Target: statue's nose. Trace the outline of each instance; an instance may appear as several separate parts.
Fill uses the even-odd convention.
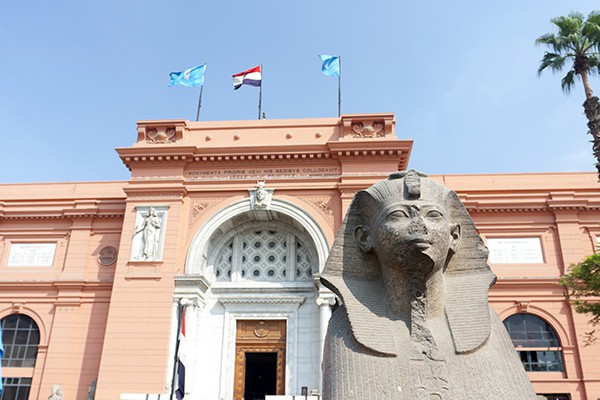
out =
[[[408,232],[413,235],[426,235],[428,232],[427,228],[423,220],[420,216],[416,216],[418,217],[413,218],[411,222],[408,227]]]

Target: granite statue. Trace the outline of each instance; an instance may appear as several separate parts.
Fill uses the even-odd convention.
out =
[[[326,335],[323,365],[323,400],[468,400],[532,400],[537,398],[511,341],[499,317],[489,306],[487,295],[496,278],[486,263],[488,252],[467,211],[455,193],[415,170],[395,174],[356,195],[335,240],[321,278],[322,282],[338,296],[341,305],[333,312]]]

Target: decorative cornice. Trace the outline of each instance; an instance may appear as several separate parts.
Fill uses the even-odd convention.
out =
[[[128,186],[123,189],[127,195],[129,200],[163,200],[175,199],[180,200],[187,195],[187,190],[184,186],[168,187],[164,186],[142,187],[136,186],[144,183],[136,183],[135,186]]]
[[[27,280],[24,273],[19,281],[6,281],[5,278],[0,277],[0,297],[5,294],[14,297],[14,293],[10,293],[11,290],[16,290],[23,289],[25,287],[32,291],[63,290],[71,288],[75,288],[75,290],[81,291],[81,295],[82,299],[94,300],[92,297],[88,297],[85,293],[91,290],[110,290],[113,285],[113,281],[69,281],[41,280],[32,278],[31,280]],[[40,300],[34,297],[36,303]],[[29,302],[34,301],[30,299]]]
[[[330,141],[325,144],[276,146],[221,147],[217,149],[191,146],[161,146],[122,148],[116,149],[122,161],[131,170],[132,165],[149,166],[162,164],[177,165],[183,165],[201,163],[215,164],[237,162],[278,161],[309,161],[339,159],[398,159],[401,170],[406,169],[412,146],[412,141],[387,138],[366,138],[361,140],[343,141]]]
[[[97,214],[32,214],[23,212],[17,213],[8,212],[4,211],[0,211],[0,219],[11,220],[47,220],[70,219],[92,218],[95,219],[122,219],[125,213]]]
[[[125,211],[125,201],[120,199],[96,200],[84,200],[77,199],[69,201],[33,201],[29,200],[15,201],[0,201],[0,219],[15,220],[71,219],[112,219],[117,218],[122,219]]]
[[[570,207],[566,206],[558,207],[546,207],[542,206],[538,207],[511,207],[504,204],[496,207],[487,204],[484,208],[470,205],[466,205],[466,209],[471,213],[487,213],[491,214],[510,213],[518,212],[519,213],[540,213],[544,212],[567,211],[600,211],[600,207],[578,206],[574,206]]]
[[[176,287],[175,292],[177,293],[181,291],[187,293],[186,289],[200,290],[203,293],[207,291],[210,285],[209,280],[205,276],[197,274],[192,275],[183,275],[175,277],[175,285]]]
[[[212,163],[256,161],[283,161],[312,160],[326,160],[335,158],[334,154],[330,153],[325,145],[314,145],[310,146],[288,146],[278,151],[277,148],[254,147],[238,148],[233,147],[229,148],[220,148],[219,153],[207,154],[196,154],[193,158],[193,162],[198,163]]]
[[[290,304],[299,305],[303,304],[306,298],[303,296],[254,296],[252,297],[240,295],[239,297],[225,297],[221,296],[218,300],[221,304],[226,305],[234,304],[238,305],[242,304],[244,305],[267,304]]]

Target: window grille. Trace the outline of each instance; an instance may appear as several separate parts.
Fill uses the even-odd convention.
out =
[[[560,372],[564,370],[563,362],[559,339],[556,333],[548,323],[535,315],[525,313],[512,315],[503,322],[514,344],[526,371],[535,372],[541,371],[552,372]]]
[[[239,279],[253,281],[311,281],[314,263],[316,259],[306,245],[305,241],[292,233],[281,230],[260,229],[245,231],[234,236],[218,251],[215,264],[215,273],[217,281],[231,281],[234,271],[239,271]]]
[[[28,316],[21,314],[12,314],[2,319],[1,324],[2,334],[2,338],[5,349],[4,357],[2,359],[2,367],[25,367],[30,368],[35,366],[40,338],[39,330],[35,322]]]
[[[2,378],[3,386],[3,391],[0,400],[28,400],[32,379],[33,378],[24,378],[15,377],[11,378]]]

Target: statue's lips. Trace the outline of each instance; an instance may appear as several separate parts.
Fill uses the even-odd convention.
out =
[[[422,239],[418,238],[420,239],[414,239],[409,241],[409,243],[420,249],[426,249],[432,246],[432,242],[424,239]]]

